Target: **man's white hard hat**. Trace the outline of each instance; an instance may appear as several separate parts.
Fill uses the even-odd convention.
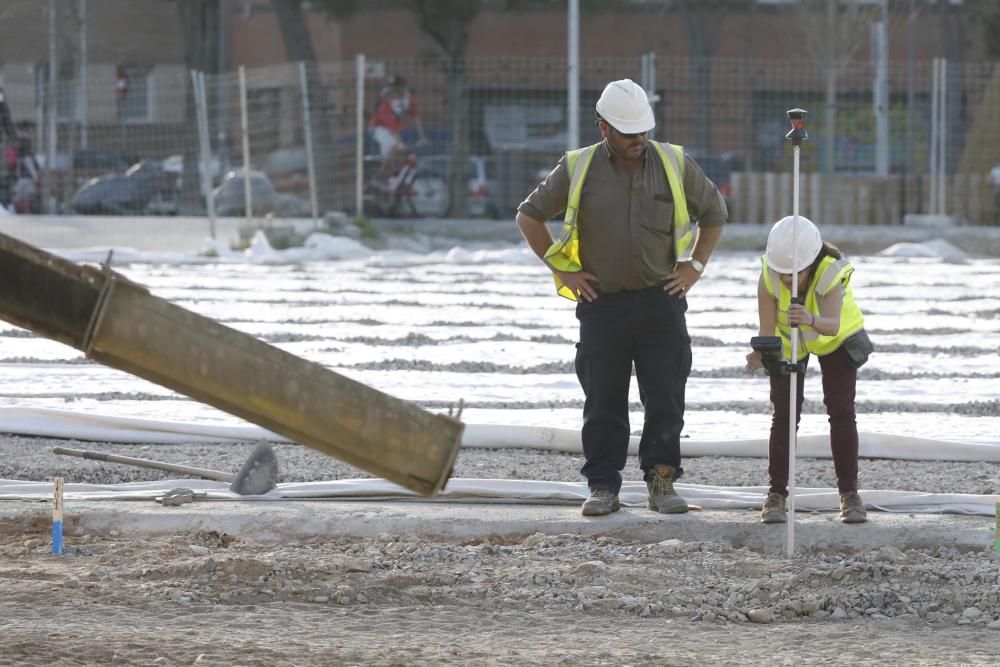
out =
[[[800,272],[812,264],[819,254],[823,244],[820,232],[813,222],[802,216],[786,216],[773,225],[768,236],[766,250],[766,259],[769,268],[779,273],[789,274]]]
[[[610,82],[605,88],[596,105],[596,111],[601,117],[619,132],[625,134],[630,134],[647,132],[655,127],[655,119],[646,93],[641,86],[629,79]]]

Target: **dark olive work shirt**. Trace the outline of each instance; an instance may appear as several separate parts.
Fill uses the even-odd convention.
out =
[[[581,262],[584,270],[598,277],[600,291],[607,292],[643,289],[654,285],[673,270],[675,259],[673,199],[659,154],[648,144],[640,167],[631,175],[615,166],[606,142],[602,142],[594,155],[584,181],[578,215]],[[704,227],[719,226],[726,223],[728,216],[726,205],[716,187],[692,158],[685,155],[683,186],[691,219]],[[518,207],[519,212],[543,222],[563,212],[568,201],[569,175],[565,154],[553,170]]]

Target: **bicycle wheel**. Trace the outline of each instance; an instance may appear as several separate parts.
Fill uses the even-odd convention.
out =
[[[450,204],[447,182],[439,175],[427,172],[417,174],[408,188],[408,192],[404,198],[407,206],[412,214],[417,217],[436,218],[443,217],[448,211]]]

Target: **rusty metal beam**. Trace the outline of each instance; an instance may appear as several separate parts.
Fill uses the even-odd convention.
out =
[[[448,416],[430,413],[409,402],[391,396],[148,293],[147,289],[108,269],[78,265],[0,233],[0,318],[81,350],[96,361],[141,377],[264,427],[283,436],[427,496],[434,496],[448,480],[461,442],[463,423]]]

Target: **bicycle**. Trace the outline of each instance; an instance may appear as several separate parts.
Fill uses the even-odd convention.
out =
[[[450,201],[447,181],[443,175],[421,166],[420,160],[415,150],[406,154],[392,174],[387,177],[382,175],[382,162],[379,156],[364,156],[364,168],[367,175],[363,192],[364,213],[371,217],[421,217],[432,218],[443,217],[450,207]]]

